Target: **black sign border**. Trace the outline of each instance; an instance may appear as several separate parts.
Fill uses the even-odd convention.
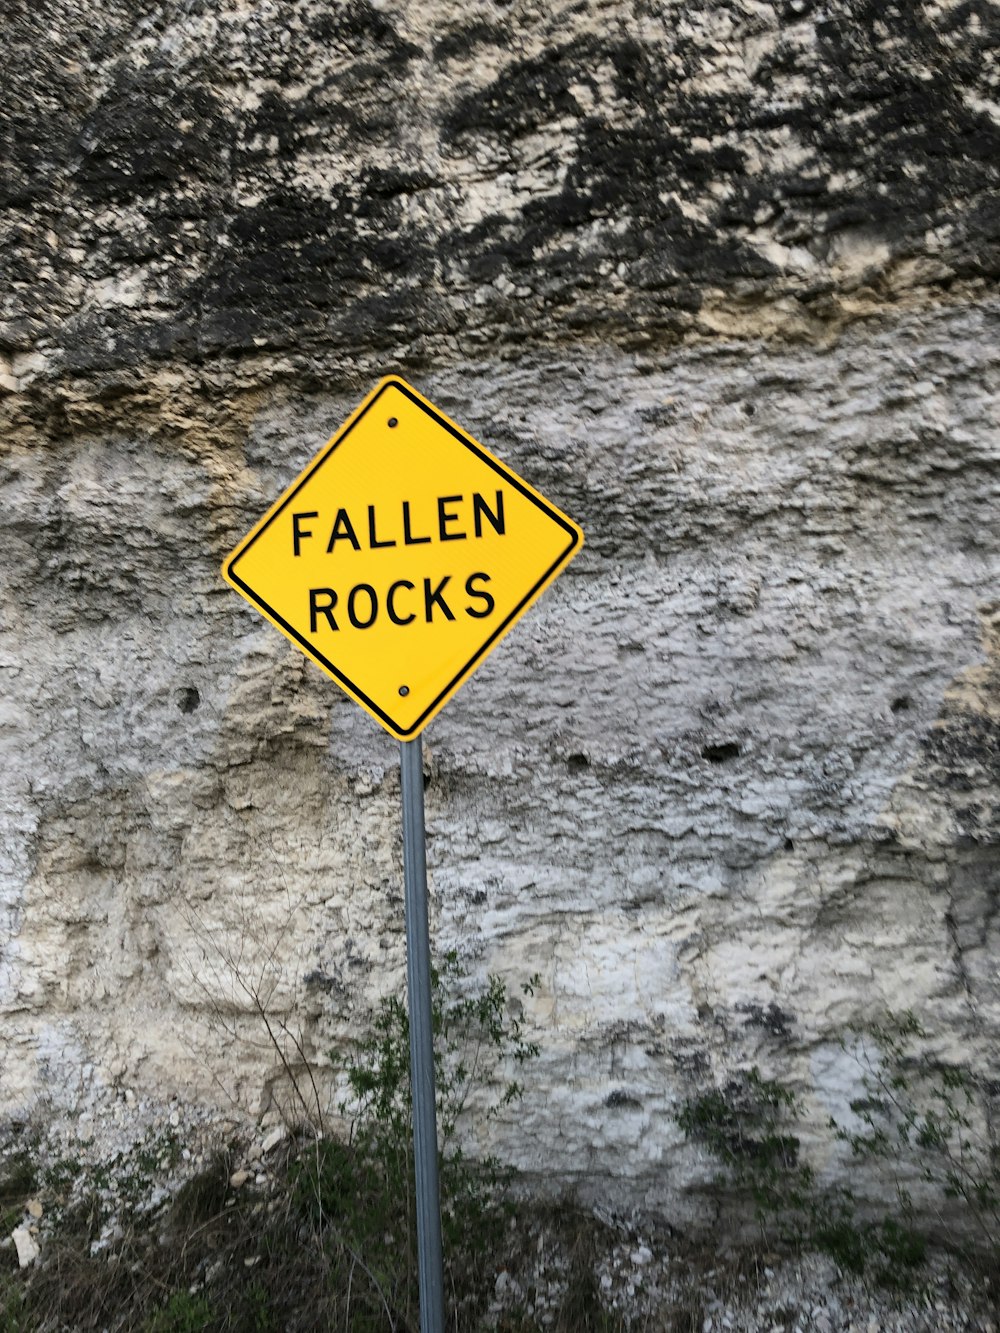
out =
[[[399,737],[412,738],[419,733],[446,696],[460,685],[541,588],[570,557],[580,543],[580,534],[564,517],[525,485],[519,478],[421,399],[402,380],[388,379],[365,407],[317,458],[295,487],[226,566],[228,578],[316,662]],[[299,491],[376,405],[389,388],[395,388],[566,531],[569,537],[568,545],[489,637],[440,692],[409,728],[401,726],[266,602],[236,572],[236,565],[294,499]]]

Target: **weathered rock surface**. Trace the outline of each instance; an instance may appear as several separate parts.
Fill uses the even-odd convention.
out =
[[[516,1118],[491,1128],[492,1143],[525,1168],[577,1179],[586,1192],[675,1207],[677,1188],[705,1173],[676,1124],[679,1101],[755,1062],[802,1090],[831,1171],[839,1164],[823,1128],[858,1089],[859,1071],[839,1043],[846,1026],[881,1008],[915,1009],[930,1032],[930,1052],[1000,1086],[997,801],[1000,639],[997,585],[1000,78],[993,4],[616,3],[106,3],[9,6],[0,232],[11,275],[0,296],[3,521],[0,938],[3,1106],[68,1108],[124,1085],[263,1108],[288,1080],[260,1014],[264,1010],[293,1069],[344,1047],[403,971],[396,745],[220,582],[218,561],[384,371],[400,371],[581,523],[587,548],[427,732],[429,851],[436,942],[511,983],[541,974],[525,1015],[543,1050]]]

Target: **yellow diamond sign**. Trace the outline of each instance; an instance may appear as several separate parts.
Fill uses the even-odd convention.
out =
[[[393,376],[382,381],[224,561],[223,577],[398,739],[415,738],[581,547],[581,529],[404,381]]]

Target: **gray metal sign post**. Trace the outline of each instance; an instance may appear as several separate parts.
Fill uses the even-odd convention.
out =
[[[581,548],[584,534],[577,525],[397,375],[383,379],[223,561],[222,577],[400,741],[408,991],[421,1322],[422,1333],[444,1333],[442,1244],[438,1170],[421,742],[418,735]],[[433,632],[420,636],[419,650],[406,626],[417,619],[420,605]],[[469,601],[459,622],[447,602],[463,584]],[[359,542],[354,522],[367,511],[369,542]],[[409,661],[413,684],[399,684],[399,662]],[[399,548],[389,569],[381,561],[382,547]],[[427,520],[412,536],[410,509]],[[471,537],[461,560],[450,543]],[[335,576],[323,554],[328,556],[338,542]]]
[[[429,938],[423,786],[422,743],[420,738],[400,742],[403,830],[407,974],[417,1225],[420,1320],[421,1333],[444,1333],[443,1272],[433,1049],[431,972]]]

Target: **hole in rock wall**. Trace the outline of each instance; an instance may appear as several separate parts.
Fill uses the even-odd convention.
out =
[[[605,1106],[609,1108],[629,1108],[636,1109],[641,1107],[641,1100],[625,1090],[616,1089],[609,1094],[605,1101]]]
[[[720,743],[705,745],[701,751],[702,757],[713,763],[722,763],[739,757],[741,750],[738,742],[729,741]]]

